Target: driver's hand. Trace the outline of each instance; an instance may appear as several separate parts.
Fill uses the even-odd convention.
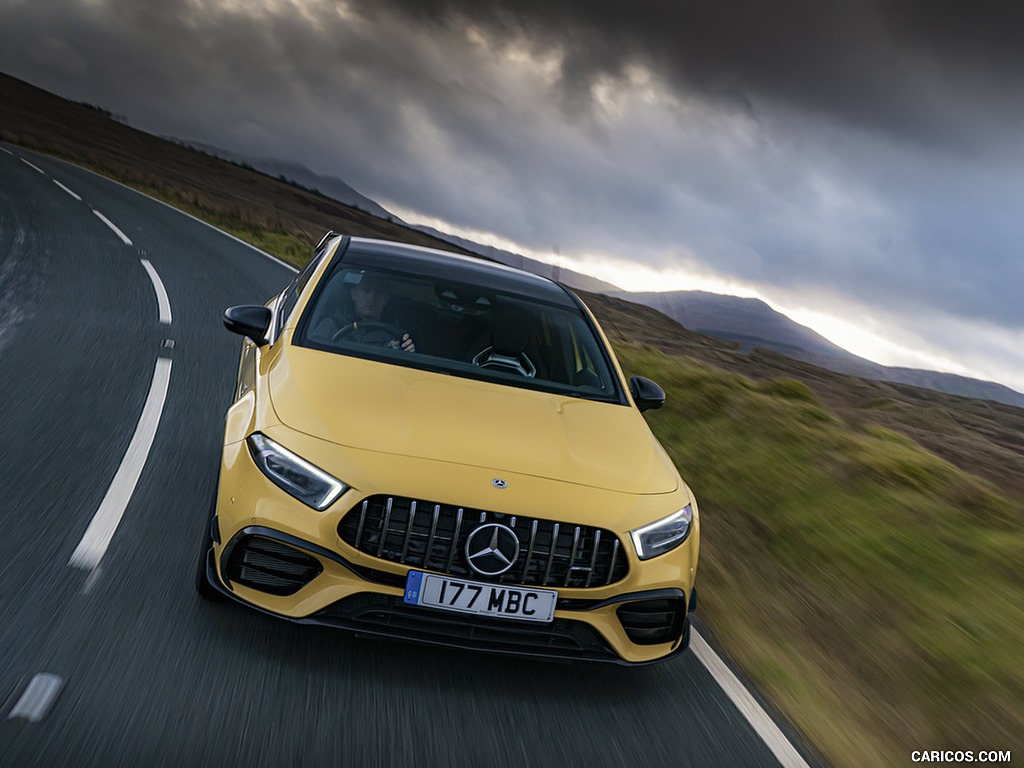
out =
[[[402,337],[400,342],[400,346],[403,351],[410,352],[415,352],[415,346],[409,334],[405,333]]]

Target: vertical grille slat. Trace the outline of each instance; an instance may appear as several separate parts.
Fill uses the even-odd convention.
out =
[[[536,537],[539,521],[533,520],[530,527],[530,535],[528,547],[521,579],[522,583],[527,581],[532,561],[536,541]]]
[[[559,523],[553,524],[551,540],[546,568],[544,573],[544,577],[541,584],[545,586],[548,582],[556,553],[557,549],[557,543],[559,528]]]
[[[612,581],[620,545],[618,539],[616,538],[613,543],[611,559],[611,563],[608,570],[608,574],[606,584],[610,584]]]
[[[573,533],[572,546],[569,562],[569,566],[566,570],[563,586],[569,586],[570,580],[573,576],[573,572],[576,568],[575,564],[578,552],[580,536],[581,530],[579,526],[576,526]]]
[[[629,567],[618,537],[608,530],[520,515],[506,515],[495,511],[466,508],[425,500],[379,495],[362,501],[348,511],[338,526],[338,534],[344,542],[369,555],[413,568],[445,573],[456,577],[530,586],[552,586],[575,588],[601,587],[626,577]],[[519,556],[509,571],[493,576],[484,576],[472,570],[466,560],[465,551],[468,538],[477,527],[488,524],[500,524],[512,530],[520,542]]]
[[[592,552],[585,584],[583,585],[586,587],[590,587],[598,555],[601,537],[601,530],[595,530],[594,535]]]
[[[358,526],[355,538],[354,546],[358,549],[360,545],[365,524],[366,516],[369,505],[369,500],[364,500],[361,506],[361,512],[359,518]]]
[[[424,558],[423,567],[430,568],[429,562],[433,551],[433,547],[440,513],[440,504],[434,504],[431,526]]]
[[[380,534],[380,538],[377,550],[376,556],[380,558],[383,553],[389,529],[390,522],[393,509],[393,497],[388,497],[386,504],[385,514]]]
[[[402,551],[400,559],[400,562],[405,563],[413,530],[417,503],[415,500],[411,502],[409,514]]]
[[[454,532],[451,542],[449,556],[446,569],[450,574],[454,560],[458,547],[458,540],[463,518],[464,510],[460,507],[457,511]]]

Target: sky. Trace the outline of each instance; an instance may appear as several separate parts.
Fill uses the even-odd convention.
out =
[[[322,175],[335,175],[400,216],[597,276],[632,290],[701,289],[757,297],[856,353],[885,364],[939,369],[990,379],[1024,392],[1024,25],[1024,4],[1011,0],[968,3],[945,0],[721,0],[565,0],[143,0],[0,0],[0,70],[70,98],[104,107],[152,133],[208,143],[248,155],[300,162]]]

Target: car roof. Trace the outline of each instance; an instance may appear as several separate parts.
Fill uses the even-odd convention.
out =
[[[342,262],[363,266],[426,274],[446,280],[476,284],[564,306],[577,306],[573,296],[565,287],[549,279],[481,257],[463,255],[436,249],[390,241],[359,237],[349,237],[341,258]]]

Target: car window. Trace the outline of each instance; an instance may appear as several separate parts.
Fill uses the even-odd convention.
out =
[[[279,335],[296,304],[300,295],[305,288],[327,250],[326,243],[310,260],[303,269],[299,271],[295,278],[282,294],[276,313],[274,337]]]
[[[590,399],[620,402],[624,401],[608,355],[591,321],[574,301],[551,302],[532,296],[421,272],[413,273],[338,261],[317,288],[298,327],[294,343],[332,353],[374,359],[393,364],[421,368],[513,386],[557,392]]]

